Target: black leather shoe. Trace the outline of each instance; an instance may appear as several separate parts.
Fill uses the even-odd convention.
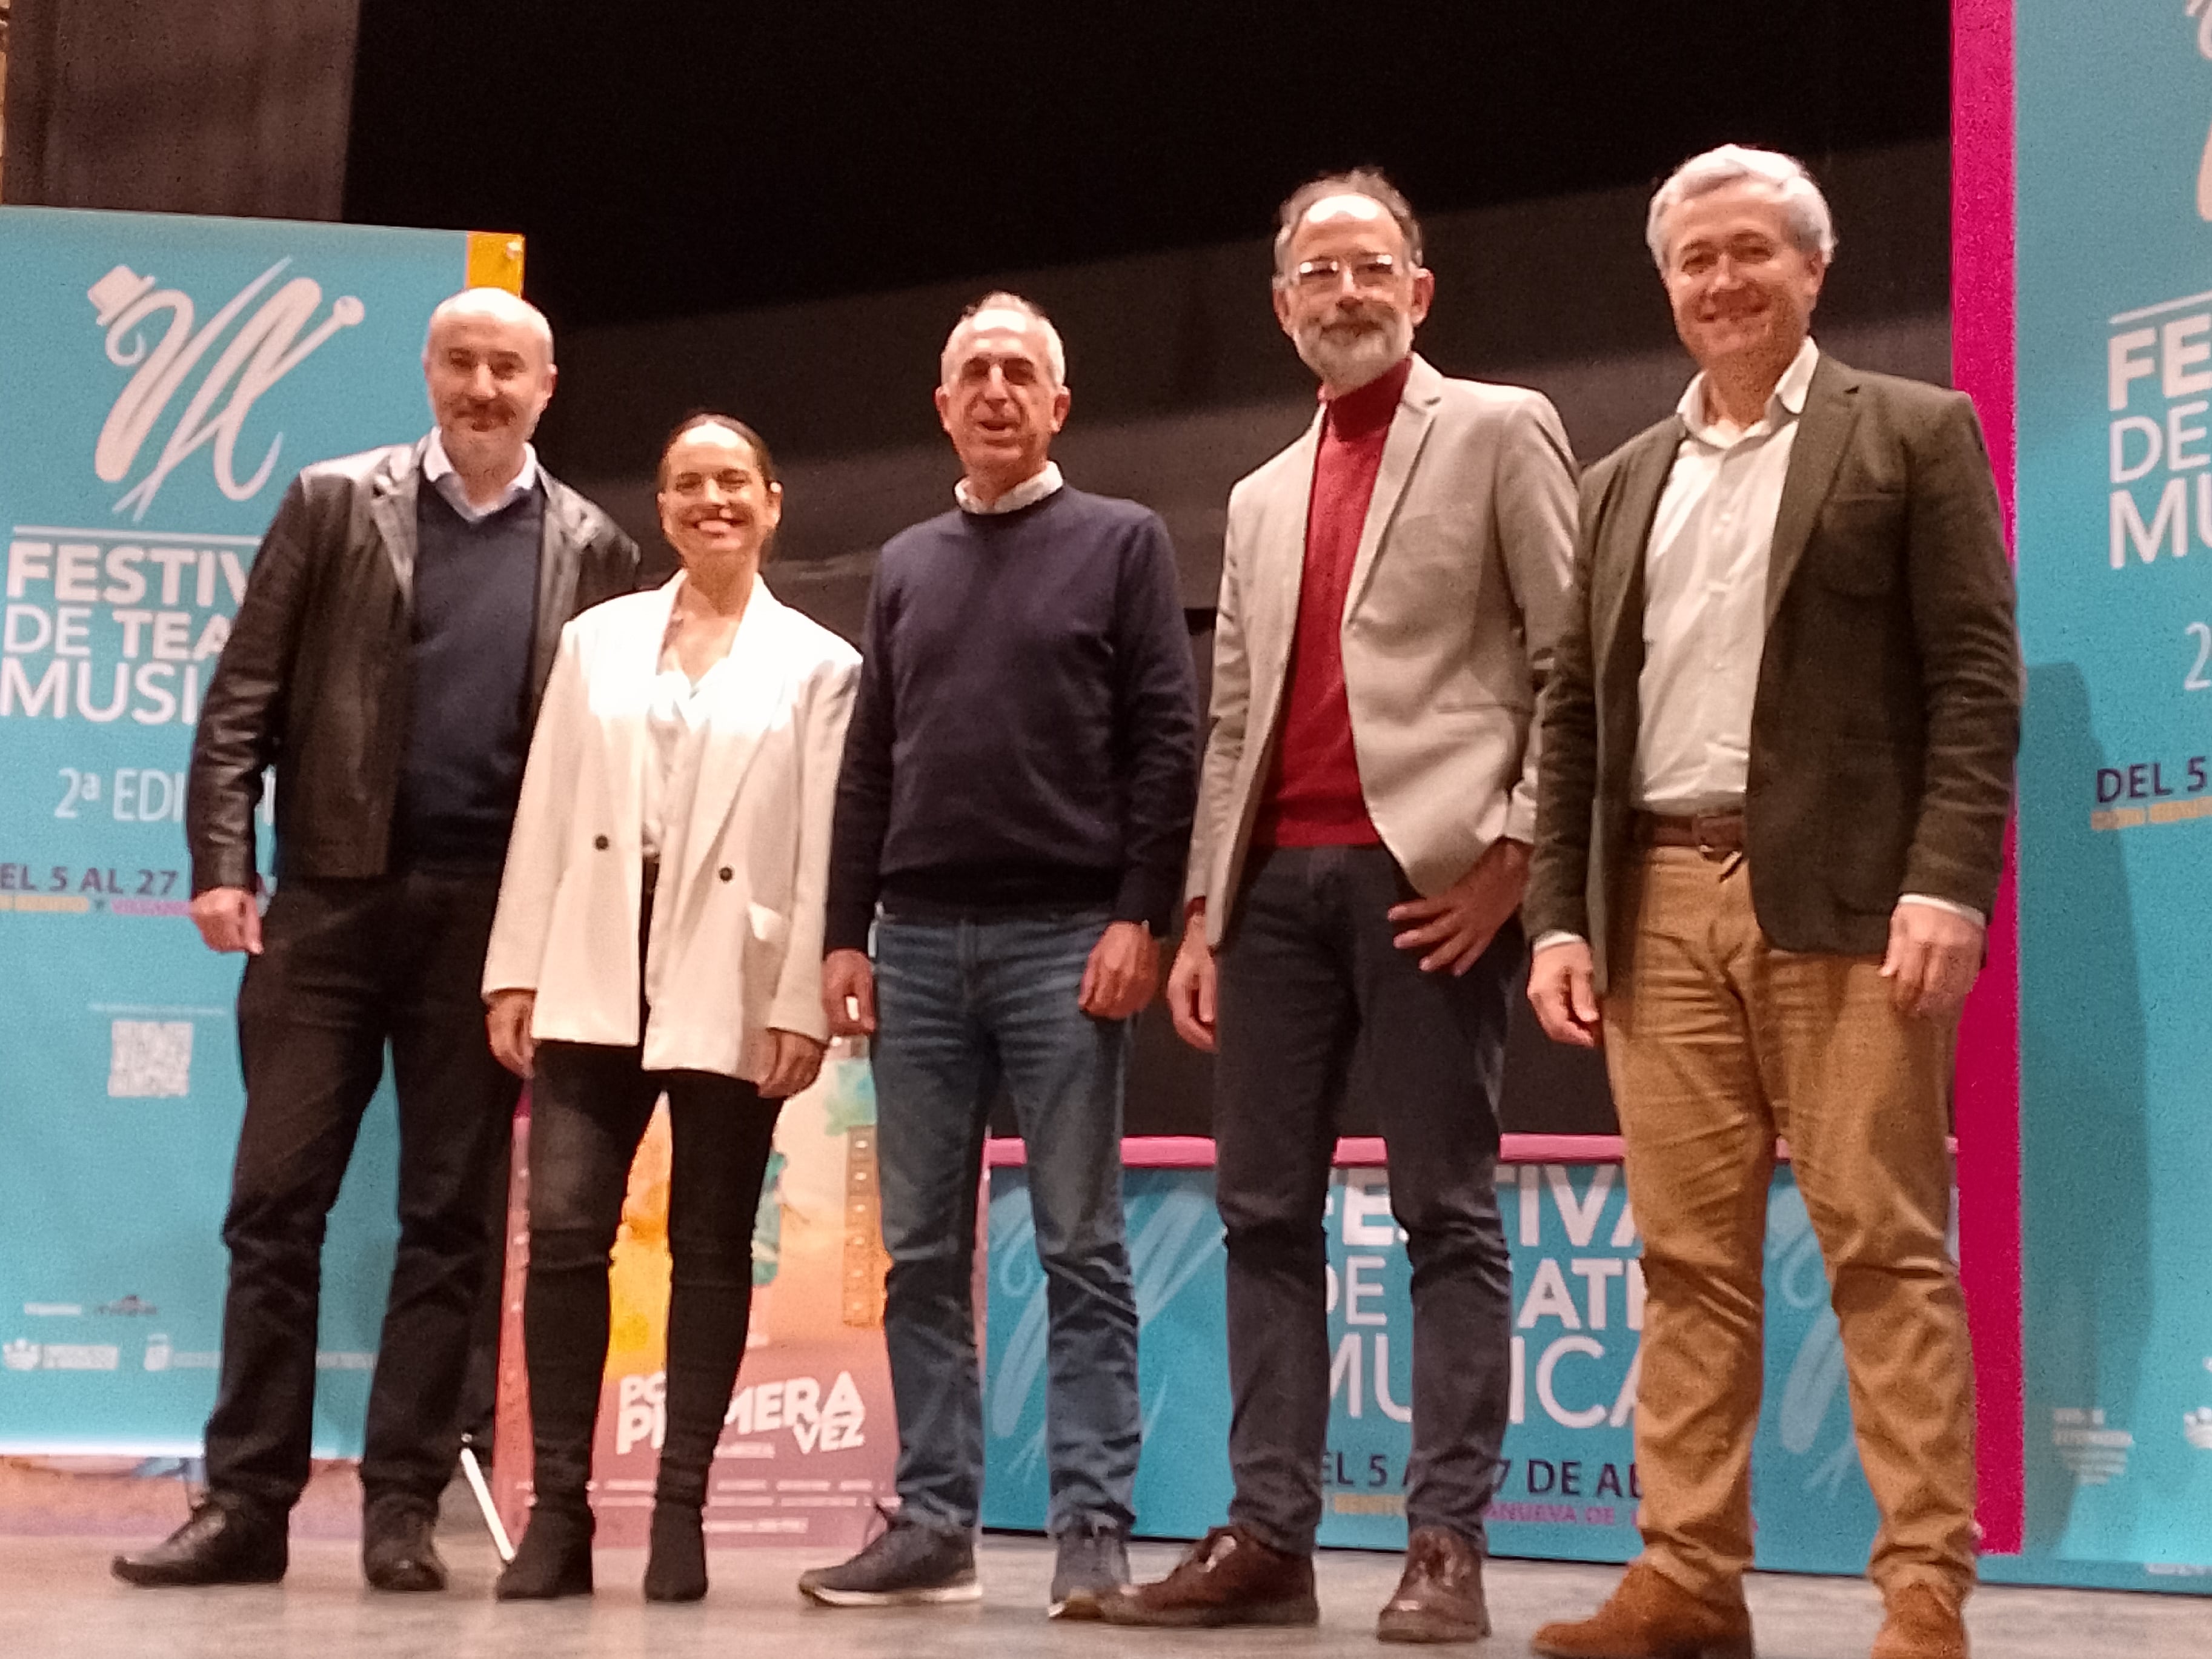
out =
[[[113,1575],[125,1583],[143,1587],[173,1587],[274,1583],[283,1578],[288,1565],[288,1536],[284,1523],[268,1521],[211,1498],[195,1508],[189,1519],[159,1546],[135,1554],[117,1556],[111,1564]]]
[[[434,1516],[414,1507],[375,1505],[364,1517],[362,1564],[368,1584],[378,1590],[403,1593],[436,1592],[447,1589],[447,1571],[435,1547]]]
[[[498,1601],[538,1600],[593,1594],[592,1549],[593,1522],[590,1513],[534,1508],[514,1558],[503,1569],[494,1588]]]

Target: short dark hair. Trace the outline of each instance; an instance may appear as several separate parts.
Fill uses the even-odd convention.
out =
[[[1319,201],[1346,195],[1363,196],[1376,202],[1388,210],[1401,230],[1410,260],[1419,266],[1424,255],[1423,236],[1417,217],[1406,197],[1379,168],[1364,166],[1319,176],[1302,185],[1279,208],[1273,251],[1275,272],[1281,275],[1293,232],[1310,209]]]
[[[692,432],[703,427],[718,426],[733,432],[745,442],[753,453],[764,481],[771,484],[781,484],[775,464],[766,443],[749,424],[720,411],[703,409],[690,411],[670,431],[661,447],[656,469],[657,487],[665,488],[667,458],[677,443]]]

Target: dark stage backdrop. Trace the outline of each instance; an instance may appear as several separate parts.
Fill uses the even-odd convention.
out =
[[[13,0],[9,18],[3,191],[8,204],[319,220],[337,220],[343,205],[358,0]]]
[[[1074,411],[1055,452],[1074,482],[1145,501],[1164,515],[1176,541],[1194,649],[1205,680],[1226,495],[1234,481],[1296,435],[1312,415],[1314,391],[1268,309],[1268,246],[1260,239],[1079,266],[984,274],[969,282],[700,318],[563,332],[558,347],[563,377],[541,436],[550,463],[614,512],[668,571],[674,561],[657,536],[650,471],[659,436],[689,408],[722,407],[757,424],[776,451],[787,487],[786,515],[769,579],[781,596],[857,639],[877,547],[902,526],[945,509],[957,469],[929,403],[939,346],[960,308],[989,287],[1009,286],[1042,303],[1066,336]],[[1444,372],[1536,385],[1559,407],[1578,456],[1591,461],[1672,409],[1689,373],[1642,239],[1645,191],[1618,189],[1431,217],[1425,225],[1439,297],[1419,346]],[[1929,143],[1814,160],[1835,209],[1843,248],[1815,323],[1822,345],[1859,366],[1948,380],[1948,169],[1943,147]],[[1599,1057],[1550,1045],[1516,996],[1504,1110],[1510,1131],[1608,1134],[1615,1126]],[[1143,1020],[1127,1126],[1133,1135],[1206,1132],[1211,1062],[1182,1045],[1158,1008]],[[1375,1102],[1349,1101],[1343,1131],[1373,1133]]]

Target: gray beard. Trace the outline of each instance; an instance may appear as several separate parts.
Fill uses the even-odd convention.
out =
[[[1388,324],[1359,332],[1350,337],[1329,335],[1318,326],[1300,332],[1295,342],[1302,360],[1327,384],[1340,386],[1364,385],[1395,366],[1406,354],[1412,342],[1412,328],[1402,316],[1394,316]]]

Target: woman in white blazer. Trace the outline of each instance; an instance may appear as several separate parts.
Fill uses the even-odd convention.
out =
[[[659,1094],[668,1094],[672,1129],[665,1418],[644,1594],[654,1601],[697,1600],[708,1589],[701,1520],[708,1472],[745,1344],[751,1285],[750,1238],[779,1102],[814,1080],[829,1035],[819,996],[823,908],[834,790],[860,657],[848,644],[775,600],[758,575],[782,502],[769,451],[742,422],[714,415],[691,417],[672,435],[659,463],[659,514],[684,569],[664,587],[604,602],[567,625],[528,760],[483,978],[490,1043],[503,1063],[532,1080],[531,1243],[524,1317],[534,1440],[534,1505],[522,1544],[495,1589],[502,1601],[590,1593],[592,1522],[586,1491],[609,1329],[608,1271],[631,1161]]]

